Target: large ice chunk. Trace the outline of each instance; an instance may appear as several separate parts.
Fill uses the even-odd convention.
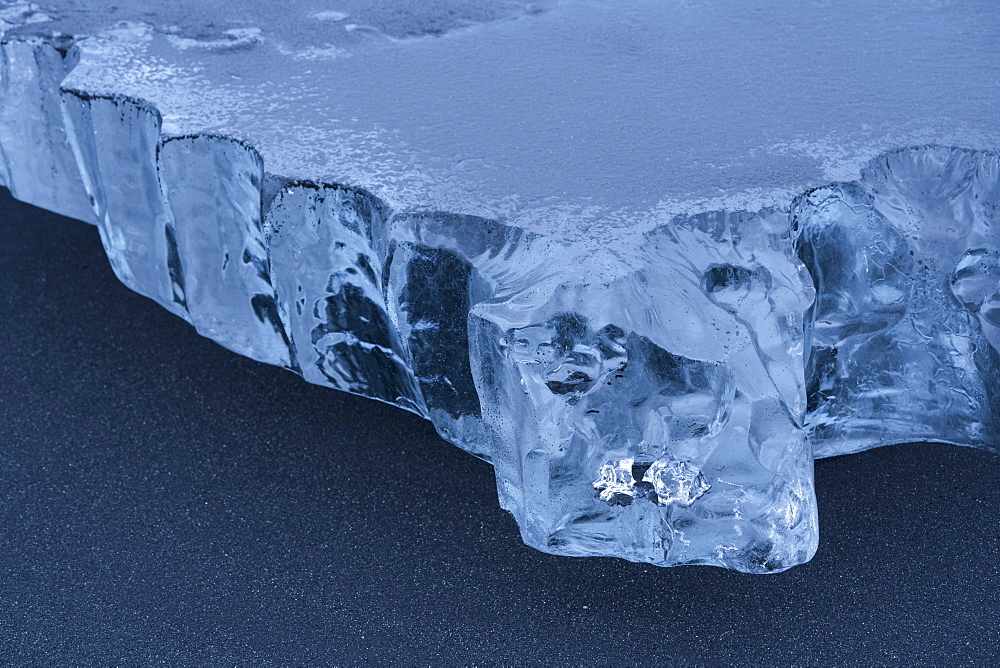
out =
[[[989,85],[1000,64],[1000,5],[994,2],[865,2],[756,4],[725,0],[673,4],[654,0],[523,2],[345,0],[333,10],[308,0],[199,2],[49,0],[44,4],[0,2],[0,179],[16,197],[95,224],[119,279],[237,353],[287,368],[307,381],[389,402],[430,419],[444,438],[495,464],[500,502],[516,516],[526,543],[556,554],[617,556],[661,565],[712,564],[750,572],[776,572],[808,559],[818,543],[811,458],[915,439],[996,447],[1000,329],[999,146],[1000,95]]]

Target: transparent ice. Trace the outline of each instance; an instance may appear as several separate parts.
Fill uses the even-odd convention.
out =
[[[708,564],[757,573],[780,571],[809,559],[819,544],[812,459],[886,444],[928,440],[996,449],[1000,368],[1000,137],[1000,4],[987,0],[952,3],[939,0],[747,3],[734,0],[502,1],[301,0],[262,2],[52,0],[40,3],[0,2],[0,181],[19,199],[97,225],[115,275],[230,350],[298,373],[307,381],[389,402],[430,419],[444,438],[495,465],[500,504],[515,516],[527,544],[554,554],[614,556],[661,565]]]

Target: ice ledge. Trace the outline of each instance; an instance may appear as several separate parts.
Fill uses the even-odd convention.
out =
[[[495,464],[501,503],[517,517],[527,543],[551,553],[576,555],[611,555],[663,565],[705,563],[752,572],[775,572],[811,558],[818,536],[810,459],[889,443],[931,440],[996,449],[1000,279],[1000,164],[996,153],[932,146],[899,149],[875,158],[857,181],[817,187],[777,210],[708,212],[679,218],[610,247],[553,238],[496,221],[444,212],[395,210],[363,189],[269,175],[255,148],[241,141],[214,135],[163,136],[156,106],[140,99],[59,88],[77,58],[71,42],[27,38],[3,41],[0,116],[0,179],[18,199],[97,225],[112,267],[123,283],[191,323],[202,334],[250,358],[290,369],[308,381],[392,403],[430,419],[444,438]]]

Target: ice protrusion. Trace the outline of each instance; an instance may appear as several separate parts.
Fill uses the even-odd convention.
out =
[[[240,142],[218,137],[204,135],[193,137],[178,137],[165,139],[158,148],[158,171],[173,222],[167,230],[171,237],[173,283],[181,294],[191,322],[200,333],[239,353],[260,361],[285,367],[293,366],[289,342],[274,286],[269,251],[262,223],[261,190],[264,175],[262,162],[256,151]]]
[[[79,175],[77,164],[70,142],[72,135],[67,129],[63,118],[59,85],[80,58],[78,50],[71,38],[48,39],[30,37],[21,39],[0,41],[0,140],[0,181],[18,199],[66,216],[91,223],[97,222],[89,199]]]
[[[384,257],[378,244],[384,232],[386,214],[380,202],[363,192],[338,186],[294,182],[278,184],[264,219],[279,307],[286,317],[298,370],[307,381],[386,401],[426,416],[422,399],[386,301]]]
[[[116,96],[92,96],[79,91],[64,91],[63,96],[64,116],[85,188],[92,203],[102,241],[115,274],[129,288],[156,301],[172,312],[188,319],[185,294],[180,279],[173,217],[166,200],[158,173],[157,156],[160,139],[160,116],[156,108],[142,101]]]
[[[1000,404],[1000,356],[996,326],[992,322],[994,299],[1000,287],[995,251],[1000,245],[1000,158],[995,154],[942,147],[920,147],[888,153],[871,162],[859,181],[818,188],[797,199],[792,208],[798,251],[816,281],[817,299],[809,314],[809,429],[817,456],[844,454],[888,443],[942,441],[965,445],[995,446]]]
[[[714,214],[678,220],[652,232],[615,278],[530,284],[506,300],[480,303],[474,311],[473,358],[502,504],[517,517],[525,542],[545,551],[569,555],[614,554],[661,565],[709,563],[756,572],[780,570],[809,557],[817,543],[810,451],[801,431],[805,408],[801,315],[812,299],[812,288],[793,250],[779,211],[756,214]],[[538,260],[546,266],[571,267],[574,258]],[[724,533],[727,549],[720,559],[717,544]]]

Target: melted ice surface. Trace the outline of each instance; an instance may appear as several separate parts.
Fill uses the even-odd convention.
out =
[[[731,0],[572,0],[541,2],[302,0],[281,3],[180,1],[49,0],[33,6],[31,32],[59,31],[81,37],[82,60],[63,85],[89,92],[123,93],[152,101],[162,114],[165,134],[218,133],[248,141],[262,154],[268,173],[368,188],[398,209],[426,209],[480,215],[559,235],[600,237],[608,228],[648,229],[678,214],[704,210],[785,206],[794,194],[828,181],[857,178],[861,165],[882,150],[922,142],[990,149],[1000,144],[1000,4],[989,0],[804,1],[766,4]]]

